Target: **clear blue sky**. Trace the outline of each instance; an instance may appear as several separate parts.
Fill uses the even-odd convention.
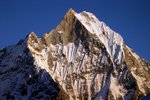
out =
[[[17,43],[17,41],[24,38],[29,32],[33,31],[40,37],[46,32],[51,31],[61,20],[67,11],[71,8],[73,8],[76,12],[80,12],[85,10],[93,13],[97,16],[99,20],[103,21],[111,28],[115,31],[119,33],[123,36],[125,43],[135,50],[134,51],[147,60],[150,61],[150,0],[0,0],[0,48],[3,47]]]

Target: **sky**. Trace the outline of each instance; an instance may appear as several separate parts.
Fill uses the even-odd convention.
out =
[[[112,29],[117,32],[121,34],[124,39],[124,42],[131,48],[139,55],[144,58],[148,61],[150,62],[150,7],[150,0],[0,0],[0,48],[1,48],[5,47],[9,45],[15,44],[21,39],[25,38],[26,35],[30,32],[34,32],[39,36],[37,37],[42,37],[44,33],[48,32],[55,28],[59,23],[67,11],[71,8],[72,8],[77,12],[87,11],[91,12],[96,15],[99,20],[104,22]]]

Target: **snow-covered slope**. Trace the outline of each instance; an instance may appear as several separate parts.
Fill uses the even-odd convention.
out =
[[[104,100],[106,99],[111,100],[113,99],[118,100],[123,99],[127,100],[134,99],[140,99],[141,97],[150,93],[150,73],[150,65],[143,60],[126,45],[120,35],[109,28],[105,23],[100,21],[91,13],[87,12],[77,13],[71,9],[70,9],[56,28],[50,32],[46,33],[42,38],[38,38],[34,32],[31,32],[25,39],[20,41],[17,45],[11,46],[0,50],[0,98],[5,99],[52,99],[75,100],[89,100],[93,99],[98,100]]]
[[[56,98],[59,90],[58,86],[53,81],[51,77],[47,71],[45,69],[34,64],[35,63],[34,58],[33,58],[31,53],[27,47],[26,41],[21,41],[16,45],[10,46],[0,50],[0,100],[29,100],[29,99],[33,100],[43,98],[47,99],[51,97],[52,98]]]

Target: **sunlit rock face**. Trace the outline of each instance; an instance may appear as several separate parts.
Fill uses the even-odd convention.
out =
[[[9,98],[34,99],[51,99],[74,100],[89,100],[93,99],[98,100],[120,100],[141,99],[141,97],[150,93],[150,65],[142,59],[131,49],[124,43],[123,39],[120,35],[109,28],[105,23],[98,20],[93,14],[88,12],[76,13],[74,10],[70,9],[56,28],[50,32],[46,33],[42,38],[38,38],[34,32],[31,32],[24,40],[20,41],[17,45],[13,46],[0,50],[0,88],[0,97],[5,99]],[[11,83],[6,85],[7,82]],[[15,84],[10,84],[13,82]]]

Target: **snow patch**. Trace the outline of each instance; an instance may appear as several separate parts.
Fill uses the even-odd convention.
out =
[[[142,84],[146,82],[146,79],[143,77],[137,76],[136,73],[135,75],[133,71],[131,71],[132,74],[137,81],[137,85],[138,85],[140,91],[145,95],[146,95],[146,92],[144,86],[145,88],[145,84]],[[148,85],[147,84],[147,86],[148,86]]]
[[[116,78],[114,78],[111,74],[111,79],[110,90],[115,100],[116,100],[120,97],[124,98],[124,97],[127,92],[123,87],[124,86],[119,85]]]
[[[28,48],[32,51],[30,52],[35,52],[33,53],[32,54],[32,55],[34,58],[35,59],[34,64],[35,65],[37,66],[37,71],[41,71],[39,70],[44,69],[48,72],[49,72],[49,66],[47,61],[48,57],[48,51],[46,51],[50,49],[44,49],[40,52],[38,52],[35,50],[29,45]]]

